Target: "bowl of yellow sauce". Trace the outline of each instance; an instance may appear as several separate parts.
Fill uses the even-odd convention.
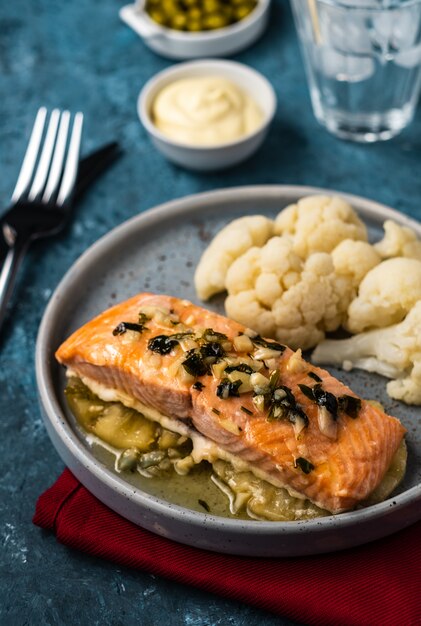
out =
[[[270,0],[138,0],[135,4],[127,5],[120,10],[120,18],[142,37],[145,44],[155,52],[167,58],[180,59],[189,59],[226,56],[236,53],[254,43],[263,33],[268,23]]]
[[[140,119],[156,148],[169,160],[186,168],[200,171],[224,169],[241,162],[253,154],[263,143],[276,110],[276,97],[272,86],[264,76],[245,65],[230,61],[206,60],[180,64],[157,74],[143,87],[138,100],[138,111]]]

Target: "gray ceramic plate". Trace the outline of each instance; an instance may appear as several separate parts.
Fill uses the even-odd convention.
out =
[[[218,517],[180,507],[151,495],[126,481],[85,442],[67,409],[63,397],[64,375],[54,359],[54,351],[69,333],[112,304],[144,290],[176,295],[199,303],[193,288],[193,272],[202,252],[213,235],[230,220],[241,215],[257,213],[275,216],[280,209],[302,196],[323,191],[304,187],[262,186],[231,189],[191,196],[162,205],[138,216],[116,228],[85,252],[66,275],[51,298],[40,327],[36,353],[37,382],[46,426],[53,443],[67,466],[94,495],[114,510],[142,527],[174,540],[209,550],[252,556],[295,556],[333,551],[358,545],[387,535],[405,527],[421,518],[421,409],[392,402],[385,393],[385,379],[362,373],[333,372],[364,397],[380,400],[389,412],[400,417],[408,430],[407,438],[409,457],[406,478],[395,496],[380,504],[361,510],[314,520],[285,523],[248,521]],[[361,198],[349,196],[348,198],[364,220],[373,239],[381,238],[383,220],[389,218],[412,227],[421,235],[421,226],[389,208]],[[211,303],[211,307],[222,312],[222,299]]]

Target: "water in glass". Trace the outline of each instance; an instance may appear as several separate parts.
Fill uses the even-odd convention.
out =
[[[305,61],[314,113],[319,121],[340,137],[362,141],[371,141],[390,138],[402,130],[412,120],[421,84],[421,0],[391,1],[375,0],[291,0],[295,19]]]

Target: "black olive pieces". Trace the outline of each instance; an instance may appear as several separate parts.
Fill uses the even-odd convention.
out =
[[[161,25],[178,31],[195,32],[214,30],[226,27],[236,23],[248,16],[257,7],[257,0],[146,0],[145,9],[151,19]]]

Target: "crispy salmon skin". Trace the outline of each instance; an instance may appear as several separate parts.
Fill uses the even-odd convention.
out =
[[[366,499],[382,480],[406,431],[398,420],[360,398],[326,371],[305,361],[301,354],[270,340],[266,340],[232,320],[175,297],[142,293],[107,310],[72,334],[57,350],[56,358],[89,385],[90,381],[106,389],[119,391],[172,418],[181,421],[213,442],[233,458],[246,463],[255,474],[334,513],[350,510]]]

